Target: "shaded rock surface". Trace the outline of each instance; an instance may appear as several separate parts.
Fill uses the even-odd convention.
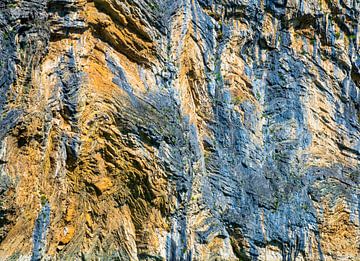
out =
[[[359,260],[360,184],[360,3],[355,0],[181,0],[177,1],[143,0],[1,0],[0,5],[0,260],[313,260]]]

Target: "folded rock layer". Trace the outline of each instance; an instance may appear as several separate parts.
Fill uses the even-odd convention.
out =
[[[360,260],[360,47],[360,2],[355,0],[21,0],[1,0],[0,5],[0,260]]]

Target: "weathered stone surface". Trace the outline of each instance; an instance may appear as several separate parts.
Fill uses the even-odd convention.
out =
[[[352,0],[181,0],[177,1],[131,0],[2,0],[0,7],[0,260],[275,260],[360,260],[360,213],[359,188],[360,181],[360,3]]]

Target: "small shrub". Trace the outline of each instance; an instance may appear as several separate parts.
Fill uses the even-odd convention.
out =
[[[18,6],[14,3],[10,3],[5,6],[8,8],[15,8]]]
[[[41,202],[41,205],[44,206],[48,201],[48,200],[45,194],[41,194],[40,198]]]
[[[309,207],[307,204],[304,204],[303,203],[302,208],[304,211],[308,211]]]
[[[221,16],[215,12],[214,11],[210,11],[209,10],[208,15],[212,17],[217,21],[219,21],[221,18]]]
[[[276,161],[280,159],[280,158],[279,154],[275,153],[272,155],[273,160]]]
[[[259,92],[257,90],[256,94],[256,98],[259,102],[261,100],[261,96]]]
[[[274,204],[274,208],[276,211],[279,207],[279,199],[277,198],[275,198]]]
[[[150,4],[150,8],[154,11],[155,11],[159,10],[159,6],[155,3],[154,2],[151,6]]]
[[[284,81],[285,80],[285,76],[281,73],[279,73],[278,75],[280,79],[280,80]]]
[[[220,42],[223,38],[223,34],[222,30],[219,30],[218,33],[217,37]]]
[[[233,96],[235,97],[232,97],[232,103],[236,105],[240,105],[242,102],[242,101],[241,97],[237,96]]]
[[[215,76],[217,81],[221,81],[221,74],[219,71],[218,74],[217,72]]]

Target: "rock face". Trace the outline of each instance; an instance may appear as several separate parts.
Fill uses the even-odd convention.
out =
[[[0,260],[360,260],[360,186],[360,2],[356,0],[55,0],[1,0],[0,8]]]

